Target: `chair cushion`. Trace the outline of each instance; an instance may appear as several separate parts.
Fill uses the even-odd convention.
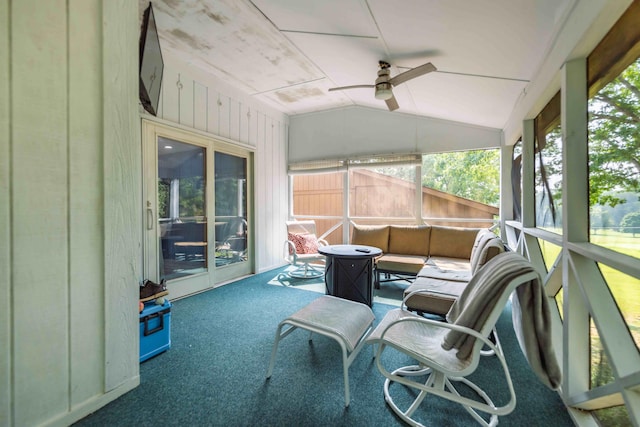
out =
[[[406,226],[392,225],[389,229],[388,252],[395,254],[417,255],[427,257],[429,254],[429,250],[431,227],[426,225],[414,226]]]
[[[376,268],[381,271],[386,271],[404,273],[415,275],[417,273],[422,269],[426,260],[426,257],[420,256],[389,254],[385,254],[377,259]]]
[[[288,233],[288,240],[294,243],[295,249],[297,254],[314,254],[318,252],[318,242],[317,238],[315,234],[300,234]]]
[[[423,277],[418,277],[404,292],[405,297],[412,292],[417,291],[422,292],[407,299],[406,304],[410,309],[429,313],[444,315],[448,312],[455,300],[460,296],[467,285],[467,282]]]
[[[351,244],[358,245],[370,246],[379,248],[384,253],[388,252],[389,226],[387,225],[355,225],[354,223],[351,238]]]

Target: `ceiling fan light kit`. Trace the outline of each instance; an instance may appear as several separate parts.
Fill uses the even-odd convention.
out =
[[[330,88],[329,91],[342,90],[358,88],[375,87],[375,98],[386,101],[387,106],[390,111],[394,111],[395,109],[399,108],[392,91],[392,87],[405,82],[409,80],[436,70],[432,63],[427,63],[399,74],[390,79],[390,63],[380,60],[379,65],[378,76],[374,85],[358,85]]]
[[[387,82],[382,83],[376,84],[375,97],[376,99],[385,100],[390,99],[393,95],[392,91],[391,84]]]

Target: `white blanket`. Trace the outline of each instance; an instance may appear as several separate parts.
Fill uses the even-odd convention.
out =
[[[552,347],[550,316],[548,302],[541,282],[536,279],[517,286],[513,301],[513,323],[517,338],[524,354],[533,370],[545,384],[551,388],[556,389],[560,386],[561,372]],[[517,253],[506,252],[496,256],[475,274],[461,295],[452,306],[446,317],[448,322],[480,330],[495,307],[500,297],[513,278],[534,270],[530,262]],[[447,350],[454,348],[458,349],[457,356],[462,359],[469,357],[476,339],[466,334],[451,330],[444,338],[442,345]]]

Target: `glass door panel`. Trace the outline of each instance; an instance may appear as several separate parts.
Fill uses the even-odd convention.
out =
[[[237,264],[248,265],[248,246],[247,199],[247,158],[216,151],[214,159],[215,181],[215,264],[217,268],[225,268]]]
[[[159,136],[157,140],[157,198],[158,226],[160,243],[158,255],[161,279],[171,280],[205,272],[208,268],[207,251],[206,178],[206,148]]]

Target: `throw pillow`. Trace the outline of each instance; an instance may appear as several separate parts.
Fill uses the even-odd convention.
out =
[[[318,243],[317,238],[315,234],[300,234],[288,233],[288,239],[294,244],[296,253],[299,254],[312,254],[318,252]],[[290,254],[294,253],[290,248]]]

